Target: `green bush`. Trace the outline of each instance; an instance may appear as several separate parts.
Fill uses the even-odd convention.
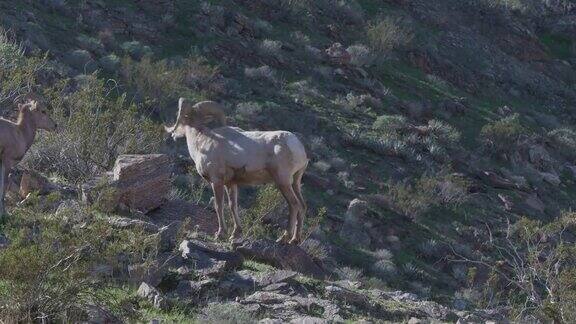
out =
[[[242,225],[245,237],[258,238],[272,238],[274,231],[270,226],[263,223],[264,218],[285,209],[285,202],[280,192],[272,185],[268,185],[260,188],[258,190],[255,201],[252,203],[250,208],[242,211],[241,220],[242,218]]]
[[[195,97],[200,98],[209,97],[216,93],[221,93],[225,91],[217,78],[218,73],[217,69],[210,66],[201,58],[191,57],[179,60],[170,61],[164,60],[154,61],[149,57],[145,57],[139,62],[126,57],[122,62],[121,74],[130,91],[146,111],[158,114],[162,117],[167,113],[174,114],[176,103],[179,97]]]
[[[438,206],[454,207],[459,205],[466,201],[468,194],[468,189],[469,183],[464,179],[452,174],[440,174],[433,176],[427,175],[423,175],[411,182],[407,181],[393,183],[388,185],[388,194],[391,203],[391,207],[401,214],[409,217],[415,219],[421,216],[433,207]]]
[[[0,261],[3,265],[0,269],[0,318],[9,322],[33,322],[39,319],[49,322],[79,322],[88,320],[88,313],[98,307],[119,318],[132,318],[133,312],[120,306],[116,299],[110,297],[105,289],[113,284],[105,276],[98,274],[97,270],[103,265],[112,267],[113,271],[120,271],[122,267],[121,255],[128,256],[127,262],[145,262],[156,254],[158,241],[141,229],[125,230],[114,229],[105,222],[97,220],[88,211],[70,210],[54,214],[43,214],[31,209],[20,208],[13,209],[13,215],[3,227],[3,232],[11,239],[11,244],[0,251]],[[71,226],[70,221],[76,217],[83,226]]]
[[[91,75],[86,78],[81,88],[69,95],[64,95],[67,88],[66,81],[52,89],[49,94],[52,99],[51,103],[54,108],[53,117],[58,123],[60,130],[56,133],[47,133],[38,139],[26,156],[25,161],[31,168],[46,173],[54,173],[73,183],[81,183],[102,171],[111,169],[118,155],[123,154],[136,154],[157,152],[163,139],[163,132],[161,128],[149,120],[139,116],[135,105],[127,103],[125,95],[115,98],[109,96],[103,81],[97,79],[95,75]]]
[[[413,33],[400,18],[387,17],[375,23],[370,24],[367,30],[367,35],[369,43],[373,50],[380,55],[386,55],[390,53],[390,51],[407,46],[413,40]]]
[[[255,322],[254,317],[252,314],[238,304],[234,303],[211,303],[203,309],[198,319],[201,323],[216,324],[246,324]]]
[[[550,140],[553,146],[558,149],[558,152],[567,157],[571,159],[576,158],[576,131],[570,128],[561,128],[548,132],[547,136]]]
[[[489,149],[497,153],[504,153],[513,149],[521,135],[527,134],[527,130],[521,123],[519,114],[514,114],[499,120],[491,122],[486,125],[481,129],[480,138],[481,142]]]
[[[33,56],[25,56],[23,48],[18,44],[12,41],[4,31],[0,27],[0,104],[11,101],[17,95],[23,92],[28,92],[29,90],[25,91],[25,88],[36,85],[38,72],[46,66],[47,62],[45,56],[41,57]]]

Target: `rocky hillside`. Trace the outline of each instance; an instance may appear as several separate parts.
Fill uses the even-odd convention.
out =
[[[140,0],[6,0],[0,2],[0,114],[15,119],[18,96],[31,92],[40,94],[54,119],[62,126],[58,133],[42,133],[11,177],[7,216],[0,227],[0,317],[9,321],[101,321],[250,322],[301,322],[304,317],[334,321],[422,321],[471,322],[498,321],[573,322],[576,318],[574,236],[576,185],[576,4],[569,0],[341,0],[163,1]],[[304,179],[304,193],[310,206],[305,228],[306,240],[297,248],[272,243],[286,223],[286,205],[274,187],[242,188],[240,203],[246,241],[234,246],[210,239],[216,225],[208,187],[196,173],[183,143],[169,140],[161,125],[174,122],[178,97],[215,100],[225,105],[229,123],[247,129],[282,129],[299,133],[313,159]]]

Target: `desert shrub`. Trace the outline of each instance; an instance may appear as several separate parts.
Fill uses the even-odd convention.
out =
[[[409,278],[416,280],[420,280],[424,278],[425,274],[423,270],[418,266],[410,262],[406,263],[401,267],[403,274]]]
[[[458,144],[460,137],[460,133],[452,126],[442,121],[434,120],[429,121],[427,125],[419,126],[415,126],[408,123],[405,117],[392,115],[384,115],[378,117],[372,126],[371,131],[354,130],[350,133],[345,133],[343,139],[345,143],[366,148],[380,154],[401,157],[412,160],[421,161],[433,159],[435,161],[444,162],[450,159],[450,152],[458,149]]]
[[[406,46],[410,43],[413,37],[413,33],[412,32],[401,19],[397,18],[387,17],[375,23],[370,24],[367,30],[367,35],[371,48],[380,55],[384,55],[389,54],[390,51]]]
[[[254,322],[253,315],[239,304],[235,303],[211,303],[202,309],[201,314],[198,319],[201,323],[218,324],[246,324]]]
[[[97,52],[101,52],[104,50],[103,46],[99,40],[95,38],[87,36],[88,35],[81,35],[76,38],[76,39],[82,49],[97,53]]]
[[[74,183],[80,183],[100,172],[111,168],[119,154],[132,154],[149,153],[157,151],[162,141],[162,131],[159,126],[144,118],[139,116],[135,105],[127,103],[125,96],[114,98],[107,96],[108,92],[103,82],[93,75],[86,78],[86,82],[81,88],[69,95],[64,95],[66,82],[51,90],[53,111],[53,117],[62,129],[57,133],[48,133],[37,141],[26,156],[25,162],[34,169],[42,172],[58,174],[67,180]]]
[[[184,96],[186,90],[184,86],[184,81],[186,77],[186,69],[169,66],[166,61],[160,61],[154,62],[148,57],[147,57],[138,62],[126,57],[122,63],[122,76],[130,88],[134,90],[136,97],[148,111],[166,110],[168,104],[176,102],[179,96]]]
[[[340,267],[336,269],[336,273],[341,280],[359,281],[362,279],[363,275],[363,270],[361,269],[348,267],[344,266],[345,267]]]
[[[264,39],[259,45],[259,53],[265,56],[274,58],[279,59],[282,57],[281,49],[282,45],[282,42],[274,40],[266,39]]]
[[[87,73],[91,73],[96,70],[97,66],[90,53],[86,50],[81,49],[77,49],[70,52],[66,54],[65,58],[65,62],[72,67],[82,72]]]
[[[128,41],[120,45],[121,49],[125,52],[124,53],[129,55],[134,59],[138,60],[148,55],[152,54],[152,51],[150,47],[146,45],[141,44],[139,41]]]
[[[373,124],[373,128],[386,132],[402,130],[408,128],[410,124],[408,122],[406,117],[399,115],[383,115],[378,117]]]
[[[561,128],[548,132],[547,136],[551,141],[552,145],[556,147],[561,154],[571,159],[576,158],[576,131],[570,128]]]
[[[444,250],[439,242],[433,239],[429,239],[422,242],[418,245],[418,250],[421,255],[428,258],[438,258],[438,259],[444,256],[445,255],[445,251]]]
[[[375,59],[374,55],[369,48],[363,45],[353,45],[348,47],[346,51],[350,54],[350,63],[358,67],[366,67],[371,65]]]
[[[466,201],[469,183],[462,178],[451,174],[439,174],[435,176],[423,175],[413,181],[405,181],[394,183],[388,185],[388,194],[393,209],[400,213],[409,217],[415,219],[422,215],[435,206],[456,207]]]
[[[36,85],[37,73],[46,66],[46,57],[29,56],[25,56],[23,49],[19,44],[11,40],[6,32],[0,28],[0,85],[0,104],[7,102],[19,94],[29,92],[25,88]]]
[[[262,114],[264,109],[261,103],[253,102],[244,102],[238,104],[235,111],[237,118],[245,122],[250,121],[261,121],[264,117]]]
[[[301,31],[295,31],[290,33],[290,38],[293,42],[302,46],[309,45],[311,41],[309,36],[305,34]]]
[[[324,244],[318,240],[314,239],[308,238],[300,245],[301,248],[305,250],[308,255],[317,260],[323,261],[327,259],[329,257],[327,248],[326,248]]]
[[[486,125],[481,129],[480,140],[485,147],[497,153],[504,153],[513,149],[521,135],[527,134],[526,128],[521,123],[519,114],[514,114],[499,120],[491,122]]]
[[[119,255],[129,256],[127,262],[142,262],[149,258],[148,253],[153,252],[158,241],[150,240],[142,229],[126,230],[113,229],[107,223],[82,215],[84,226],[62,226],[75,217],[73,210],[54,214],[43,214],[31,209],[19,207],[13,210],[14,217],[10,218],[3,228],[4,233],[10,238],[11,244],[0,251],[0,260],[4,266],[0,271],[0,318],[12,322],[32,322],[41,319],[48,322],[73,322],[86,321],[89,313],[95,309],[101,309],[114,317],[129,319],[133,314],[128,310],[120,307],[115,298],[110,298],[105,289],[112,284],[104,276],[96,275],[95,271],[103,265],[110,266],[114,269],[121,269]],[[76,211],[83,214],[87,211]]]
[[[374,258],[378,260],[392,260],[393,258],[393,254],[390,250],[386,249],[380,249],[374,252],[373,253]]]
[[[364,112],[368,112],[372,108],[380,105],[379,101],[375,98],[369,95],[364,94],[360,95],[357,95],[350,91],[345,97],[340,97],[342,96],[337,97],[334,101],[335,104],[347,110]]]
[[[276,74],[274,70],[267,65],[266,65],[256,68],[245,68],[244,72],[246,77],[257,80],[266,81],[276,82]]]
[[[99,62],[100,67],[106,72],[109,73],[116,73],[120,66],[121,62],[120,58],[114,54],[110,54],[110,55],[105,56],[100,59]]]
[[[262,238],[270,238],[275,232],[272,227],[264,222],[266,218],[279,213],[285,206],[285,202],[280,192],[272,185],[268,185],[259,188],[255,200],[248,209],[241,211],[241,217],[243,224],[243,228],[245,237]]]
[[[569,242],[576,224],[576,218],[573,212],[563,212],[559,218],[547,224],[534,220],[522,218],[514,224],[510,224],[503,234],[492,242],[487,242],[487,252],[492,252],[500,256],[496,261],[475,258],[458,255],[460,262],[465,262],[471,265],[480,265],[489,269],[489,277],[482,290],[475,292],[474,300],[482,307],[506,306],[511,308],[510,318],[523,322],[530,318],[545,322],[573,322],[576,318],[574,303],[576,292],[576,287],[574,283],[576,264],[574,245]]]
[[[398,274],[398,270],[394,262],[391,260],[382,259],[377,261],[373,263],[370,269],[375,275],[384,280],[388,281],[392,281],[397,279]]]

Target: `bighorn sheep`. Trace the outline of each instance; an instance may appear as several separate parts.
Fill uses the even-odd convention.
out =
[[[171,127],[166,127],[166,131],[171,134],[174,140],[185,136],[189,152],[199,174],[212,185],[214,196],[214,203],[218,219],[218,230],[215,235],[218,239],[227,231],[223,215],[223,207],[224,191],[226,191],[234,225],[231,240],[238,238],[242,235],[237,203],[238,185],[254,185],[274,182],[288,203],[289,209],[289,221],[288,228],[278,240],[278,242],[287,242],[291,244],[297,244],[301,241],[303,222],[307,207],[301,192],[301,181],[309,161],[302,143],[293,133],[285,131],[245,131],[239,128],[226,126],[226,119],[222,108],[218,103],[211,101],[200,102],[194,105],[188,99],[180,98],[176,123]],[[213,128],[207,127],[210,121],[218,122],[219,126]]]
[[[30,94],[24,98],[24,103],[18,104],[19,114],[16,122],[12,122],[6,119],[0,118],[0,218],[5,214],[4,203],[4,199],[8,185],[8,176],[11,170],[23,157],[32,144],[35,138],[38,129],[55,130],[57,127],[56,123],[47,115],[44,105],[35,94]]]

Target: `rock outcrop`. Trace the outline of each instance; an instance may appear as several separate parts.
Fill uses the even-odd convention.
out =
[[[279,268],[292,270],[317,278],[323,278],[327,277],[327,273],[302,249],[297,246],[277,243],[267,240],[258,240],[254,241],[247,241],[236,250],[246,258],[253,259],[272,265]]]
[[[145,213],[152,211],[163,204],[170,189],[170,177],[172,170],[172,163],[168,155],[158,154],[148,155],[122,155],[118,157],[112,172],[106,173],[82,185],[82,197],[84,202],[96,203],[104,198],[105,208],[111,211],[119,207],[133,211]]]

